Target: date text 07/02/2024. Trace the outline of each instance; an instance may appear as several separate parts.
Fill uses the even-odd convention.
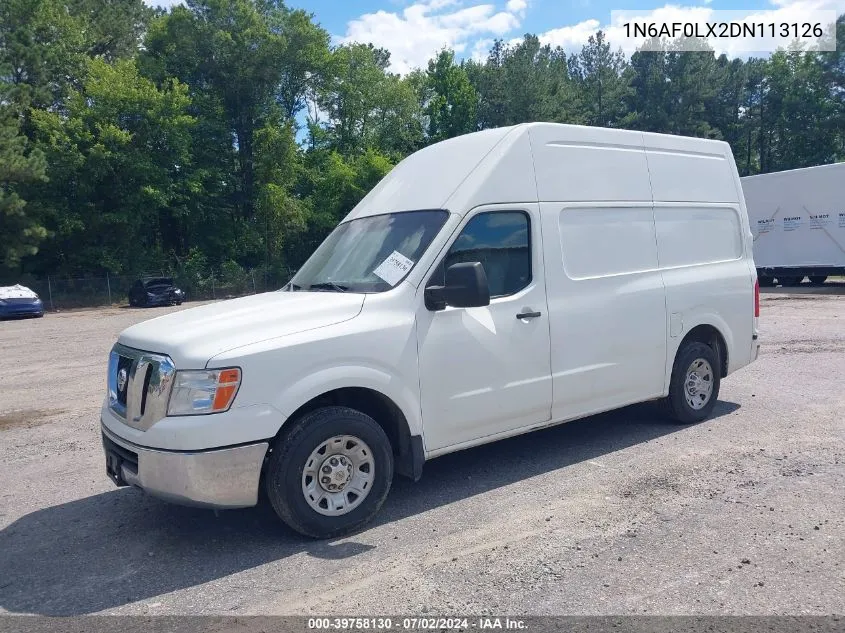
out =
[[[446,617],[408,617],[399,619],[372,617],[374,618],[349,618],[338,617],[334,618],[309,618],[307,625],[309,630],[385,631],[390,630],[457,630],[461,631],[474,630],[527,630],[527,624],[524,620],[505,617],[450,618]]]

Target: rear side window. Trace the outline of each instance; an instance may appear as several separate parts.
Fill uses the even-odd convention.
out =
[[[741,223],[737,211],[730,207],[655,207],[655,220],[660,261],[661,268],[685,266],[736,260],[742,256],[743,249]]]
[[[483,266],[489,283],[491,298],[512,295],[528,286],[532,278],[531,261],[530,226],[529,215],[520,211],[492,211],[478,214],[469,221],[449,250],[434,276],[436,282],[442,284],[445,280],[445,269],[456,263],[479,261]]]

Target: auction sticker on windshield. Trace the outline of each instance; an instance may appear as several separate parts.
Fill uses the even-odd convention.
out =
[[[414,262],[395,250],[372,272],[377,276],[392,286],[396,285],[412,267]]]

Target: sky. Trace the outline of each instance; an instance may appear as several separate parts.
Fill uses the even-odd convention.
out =
[[[484,59],[494,39],[517,41],[527,33],[539,35],[541,42],[562,47],[570,52],[579,51],[589,36],[600,28],[606,31],[612,45],[621,44],[621,27],[611,22],[611,10],[635,11],[638,16],[669,16],[673,19],[686,20],[718,17],[722,11],[740,12],[751,21],[772,18],[791,22],[804,20],[816,10],[835,10],[837,15],[845,13],[845,0],[692,0],[670,3],[659,1],[627,0],[623,3],[612,0],[287,0],[287,6],[304,9],[313,14],[315,20],[332,35],[333,45],[351,42],[372,43],[391,52],[391,71],[404,75],[414,68],[423,67],[443,47],[453,48],[458,58]],[[738,46],[724,40],[715,48],[730,55],[746,56]],[[170,6],[180,0],[145,0],[148,4]]]

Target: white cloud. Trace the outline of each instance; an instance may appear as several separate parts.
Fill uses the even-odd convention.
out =
[[[427,3],[429,7],[436,10],[443,8],[460,4],[462,0],[431,0]]]
[[[523,15],[528,5],[527,0],[508,0],[506,7],[509,12],[516,14]]]
[[[540,34],[539,38],[542,44],[548,44],[554,47],[559,47],[571,51],[576,50],[580,51],[581,47],[586,43],[590,35],[594,35],[602,26],[598,19],[589,19],[573,25],[556,28]]]
[[[487,58],[494,41],[493,39],[480,39],[473,44],[471,56],[472,59],[477,62],[484,62]]]
[[[470,50],[471,55],[479,54],[480,41],[492,44],[492,37],[501,37],[520,27],[527,5],[527,0],[508,0],[505,10],[497,10],[496,5],[491,3],[477,4],[460,8],[461,0],[422,0],[407,7],[400,12],[379,11],[363,15],[349,22],[345,35],[333,37],[333,42],[337,44],[357,42],[368,43],[388,49],[391,54],[391,71],[404,74],[415,68],[423,68],[438,51],[446,46],[460,53]]]

